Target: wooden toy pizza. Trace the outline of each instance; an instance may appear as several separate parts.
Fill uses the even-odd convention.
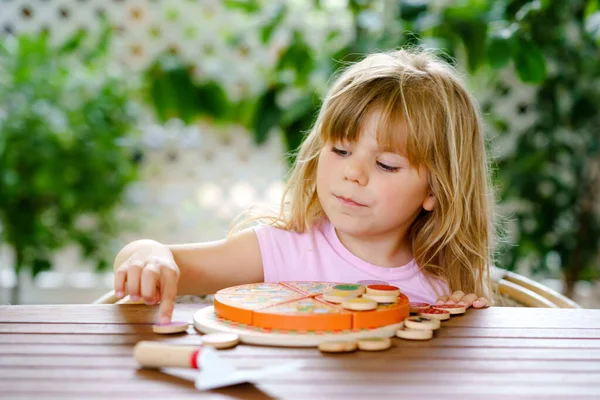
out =
[[[214,306],[202,309],[194,315],[194,327],[203,333],[226,332],[238,334],[243,343],[264,345],[314,347],[325,341],[349,341],[374,337],[391,338],[402,325],[402,321],[410,315],[410,304],[408,298],[395,287],[376,287],[372,290],[359,284],[324,282],[281,282],[240,285],[221,290],[214,295]],[[361,300],[339,302],[327,301],[326,298],[348,297]],[[375,300],[363,297],[366,293],[381,299]]]

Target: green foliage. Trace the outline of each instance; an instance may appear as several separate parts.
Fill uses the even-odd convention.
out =
[[[96,260],[99,268],[108,266],[102,251],[122,226],[115,216],[115,208],[122,200],[125,188],[137,177],[137,169],[126,143],[136,127],[136,109],[131,98],[131,84],[104,63],[110,32],[107,26],[96,43],[86,43],[87,38],[82,31],[59,47],[52,46],[47,35],[4,37],[0,42],[0,175],[0,221],[2,240],[14,248],[16,256],[16,272],[29,267],[34,275],[51,267],[51,252],[71,242],[78,242],[84,257]]]

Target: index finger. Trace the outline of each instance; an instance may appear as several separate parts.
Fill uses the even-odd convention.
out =
[[[168,324],[171,320],[177,293],[177,277],[175,271],[163,268],[161,270],[161,301],[159,309],[159,320],[161,324]]]

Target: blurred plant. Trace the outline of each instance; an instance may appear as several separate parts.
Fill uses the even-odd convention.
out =
[[[137,177],[137,168],[125,143],[136,127],[136,110],[131,99],[130,79],[123,79],[104,62],[111,30],[106,25],[98,43],[85,46],[85,35],[82,31],[57,48],[51,46],[48,36],[43,33],[36,36],[4,37],[0,42],[0,159],[0,219],[2,240],[14,249],[17,286],[13,288],[11,301],[18,304],[20,272],[29,267],[33,276],[51,268],[51,252],[71,242],[77,242],[85,258],[96,260],[99,270],[107,266],[102,250],[122,226],[116,218],[115,208],[122,200],[125,188]]]
[[[314,76],[329,76],[345,63],[353,61],[368,52],[406,45],[421,45],[443,49],[450,62],[462,61],[470,72],[500,77],[498,72],[512,67],[521,82],[535,87],[536,101],[532,105],[537,120],[523,132],[510,132],[506,122],[493,115],[487,115],[500,136],[510,137],[515,149],[497,160],[496,182],[499,186],[502,203],[519,203],[512,217],[517,224],[511,235],[514,244],[497,259],[502,267],[515,270],[525,260],[533,265],[533,272],[542,272],[560,265],[564,274],[567,295],[571,295],[574,283],[580,279],[597,279],[600,268],[600,139],[597,133],[600,122],[596,108],[600,101],[600,0],[497,0],[492,2],[483,0],[381,0],[377,1],[347,0],[353,16],[354,37],[340,46],[328,46],[329,41],[336,41],[336,32],[332,32],[323,46],[334,50],[319,55],[298,29],[291,31],[292,39],[282,51],[275,69],[268,77],[268,85],[258,96],[231,103],[218,82],[196,84],[192,78],[192,68],[175,55],[169,55],[169,62],[159,61],[149,70],[150,100],[161,118],[179,117],[189,122],[200,116],[209,116],[225,123],[242,123],[253,132],[256,143],[264,142],[275,127],[283,133],[288,150],[294,151],[313,122],[325,85]],[[266,45],[289,11],[285,1],[280,1],[273,16],[261,29],[261,38]],[[228,6],[242,7],[249,14],[262,6],[257,2],[227,1]],[[291,102],[280,101],[291,92],[295,93]],[[314,0],[314,7],[320,9],[324,2]]]

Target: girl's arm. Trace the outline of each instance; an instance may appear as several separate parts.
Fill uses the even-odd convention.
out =
[[[143,298],[148,305],[161,301],[160,316],[161,324],[170,321],[176,296],[184,294],[210,294],[226,287],[263,281],[263,266],[259,244],[255,232],[250,228],[226,239],[212,242],[180,245],[166,245],[150,240],[138,240],[127,245],[119,253],[114,261],[115,279],[115,293],[117,297],[124,297],[126,290],[134,301]]]

